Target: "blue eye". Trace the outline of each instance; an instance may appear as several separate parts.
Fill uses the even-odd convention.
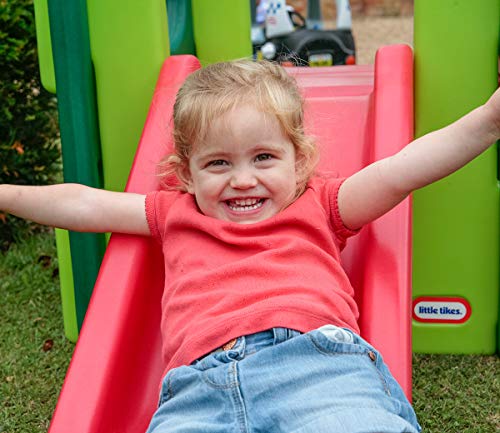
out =
[[[257,161],[263,161],[272,159],[274,157],[271,154],[267,153],[263,153],[258,155],[257,155],[255,159]]]

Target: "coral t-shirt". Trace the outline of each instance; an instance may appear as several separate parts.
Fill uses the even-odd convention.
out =
[[[165,286],[163,295],[161,328],[163,339],[163,355],[168,369],[188,364],[237,337],[276,327],[286,327],[302,332],[308,332],[326,324],[334,324],[359,332],[357,322],[358,310],[354,300],[354,291],[340,263],[340,250],[344,247],[346,239],[357,232],[345,227],[340,217],[337,201],[338,191],[343,179],[316,177],[310,181],[304,194],[288,207],[271,218],[253,224],[242,224],[219,220],[204,215],[200,212],[192,195],[176,191],[159,191],[148,194],[146,198],[146,214],[151,233],[162,245],[165,263]]]

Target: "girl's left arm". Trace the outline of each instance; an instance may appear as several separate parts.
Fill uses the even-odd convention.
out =
[[[490,147],[500,136],[500,90],[497,90],[487,102],[448,126],[423,136],[412,142],[395,155],[375,162],[348,178],[341,186],[338,197],[340,214],[345,225],[352,229],[356,229],[383,215],[399,203],[413,191],[432,183],[456,171]]]

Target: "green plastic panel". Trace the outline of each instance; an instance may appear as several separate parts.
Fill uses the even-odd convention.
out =
[[[124,5],[117,1],[95,2],[80,0],[72,2],[36,0],[38,37],[42,52],[40,63],[46,87],[55,88],[52,56],[52,45],[47,50],[46,43],[53,43],[59,88],[58,92],[65,181],[118,190],[124,188],[147,112],[157,76],[162,63],[168,54],[168,32],[165,0],[156,0]],[[105,241],[102,235],[70,233],[71,253],[60,231],[58,244],[63,249],[58,252],[61,277],[61,287],[65,328],[68,338],[74,341],[83,320],[102,257]],[[102,174],[101,146],[99,132],[103,136],[102,151],[105,173]],[[52,42],[50,36],[48,9],[54,37]],[[93,15],[87,20],[87,6]],[[97,114],[96,95],[100,105]],[[95,76],[97,75],[98,85],[96,91]]]
[[[414,321],[413,331],[414,351],[430,353],[494,353],[496,346],[496,325],[498,317],[499,273],[499,191],[497,183],[497,149],[496,145],[463,169],[449,177],[414,194],[414,253],[413,276],[414,299],[421,297],[458,298],[469,303],[472,311],[470,318],[462,323],[431,323]],[[497,61],[500,11],[498,0],[484,0],[477,2],[466,0],[416,0],[414,13],[415,27],[414,31],[416,92],[416,135],[419,136],[448,124],[485,101],[497,86]]]
[[[203,65],[211,64],[216,62],[252,56],[250,2],[246,0],[220,0],[216,1],[198,0],[192,0],[194,34],[197,56]]]
[[[36,25],[37,47],[38,52],[40,76],[43,87],[48,91],[52,93],[56,93],[56,85],[50,33],[50,27],[48,11],[48,0],[34,0],[35,21]]]
[[[125,186],[149,107],[158,75],[163,62],[169,54],[168,26],[165,0],[155,0],[128,2],[120,0],[88,0],[89,26],[92,58],[95,70],[100,138],[104,178],[104,187],[109,190],[122,191]]]
[[[91,60],[87,18],[87,8],[84,0],[77,0],[70,2],[62,0],[49,0],[48,7],[56,79],[60,130],[61,134],[64,178],[65,182],[74,182],[94,187],[102,187],[100,167],[99,138],[96,111],[94,78]],[[71,249],[72,269],[74,280],[74,294],[78,327],[81,327],[97,276],[105,246],[104,236],[100,234],[69,232]],[[66,291],[72,288],[62,285],[62,290]]]
[[[61,290],[62,306],[64,322],[64,329],[66,337],[72,342],[76,342],[79,332],[76,316],[76,310],[72,269],[71,264],[71,255],[69,237],[69,232],[65,230],[55,229],[56,238],[56,242],[59,266],[59,277],[61,288],[65,288]],[[61,266],[61,263],[69,264],[69,266]]]
[[[172,55],[187,54],[196,55],[195,48],[193,30],[191,0],[167,0],[168,27],[169,31],[170,51]]]

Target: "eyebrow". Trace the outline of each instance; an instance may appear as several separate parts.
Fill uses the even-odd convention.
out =
[[[211,152],[204,154],[203,153],[199,154],[197,158],[195,158],[199,160],[214,159],[219,159],[227,157],[229,154],[228,152],[218,151],[213,151],[215,152]]]
[[[266,151],[271,151],[281,153],[285,152],[285,148],[284,143],[271,143],[267,144],[258,144],[254,149],[255,152]]]

